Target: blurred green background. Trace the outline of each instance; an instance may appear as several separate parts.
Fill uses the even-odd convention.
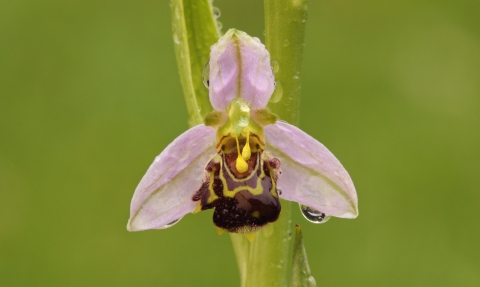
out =
[[[126,231],[130,200],[136,186],[153,159],[170,142],[187,128],[187,115],[174,56],[168,1],[25,1],[0,1],[0,286],[239,286],[239,278],[229,236],[218,236],[211,223],[211,212],[189,215],[172,229],[132,233]],[[291,222],[302,224],[312,272],[320,286],[480,286],[480,21],[478,0],[356,1],[324,1],[311,0],[304,58],[301,128],[322,142],[339,158],[354,180],[359,197],[360,217],[354,220],[333,219],[324,225],[311,225],[296,211]],[[233,26],[263,39],[263,2],[258,0],[215,0],[214,5],[220,9],[223,31]]]

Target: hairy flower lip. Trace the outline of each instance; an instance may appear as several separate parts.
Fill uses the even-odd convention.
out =
[[[238,152],[237,169],[249,171],[245,161],[249,158],[250,148],[240,156],[239,137],[248,136],[240,141],[246,145],[249,135],[260,143],[267,153],[271,154],[273,158],[278,158],[281,164],[282,173],[277,182],[277,187],[283,191],[279,196],[284,199],[301,203],[329,215],[344,218],[354,218],[358,216],[358,200],[354,185],[347,171],[330,151],[319,142],[296,127],[276,118],[266,107],[274,88],[274,80],[268,52],[258,39],[250,37],[246,33],[231,29],[211,48],[210,71],[210,100],[215,110],[204,121],[212,126],[198,125],[186,131],[165,148],[149,168],[136,189],[131,202],[130,217],[127,226],[128,231],[137,231],[149,229],[160,229],[170,226],[171,223],[196,210],[197,202],[191,199],[208,176],[204,166],[219,152],[220,145],[225,137],[233,137],[236,141]]]

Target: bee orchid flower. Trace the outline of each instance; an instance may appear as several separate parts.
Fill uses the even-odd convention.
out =
[[[208,76],[209,98],[214,110],[205,116],[205,122],[186,131],[165,148],[155,159],[140,182],[133,195],[127,227],[129,231],[169,228],[187,214],[213,208],[213,224],[221,231],[250,234],[278,219],[281,212],[280,198],[300,203],[307,211],[322,216],[332,216],[344,218],[354,218],[358,215],[357,196],[353,183],[348,173],[332,153],[318,141],[296,127],[280,120],[266,108],[268,102],[275,88],[275,83],[268,52],[260,40],[232,28],[211,47]]]

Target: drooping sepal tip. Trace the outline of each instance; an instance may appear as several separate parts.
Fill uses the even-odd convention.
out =
[[[198,125],[186,131],[167,146],[161,154],[156,157],[137,187],[132,198],[130,209],[130,216],[127,227],[128,231],[138,231],[150,229],[162,229],[189,213],[196,211],[197,203],[192,200],[192,186],[197,186],[204,176],[204,163],[209,161],[215,152],[214,141],[216,132],[214,128]]]
[[[277,121],[276,125],[269,125],[264,128],[268,150],[278,158],[282,165],[282,174],[277,183],[277,188],[282,190],[282,198],[306,205],[327,215],[343,218],[354,218],[358,216],[358,201],[356,191],[351,178],[348,173],[339,161],[328,149],[315,139],[298,128],[283,121]]]

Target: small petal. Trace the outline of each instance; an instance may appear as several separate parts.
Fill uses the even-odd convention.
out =
[[[341,164],[329,150],[319,142],[299,129],[283,121],[278,121],[273,125],[269,125],[265,127],[266,148],[271,151],[272,155],[280,159],[282,173],[278,180],[277,185],[282,192],[281,197],[288,200],[298,202],[320,211],[328,215],[345,218],[354,218],[358,216],[358,202],[356,192],[352,181],[348,173]]]
[[[274,78],[270,63],[270,56],[265,47],[258,38],[254,38],[243,32],[231,28],[211,49],[210,60],[209,90],[211,103],[215,110],[225,110],[234,98],[240,97],[250,104],[252,109],[260,109],[266,106],[274,90]]]
[[[192,200],[192,196],[200,186],[204,177],[204,170],[205,166],[216,152],[214,148],[215,129],[203,125],[199,125],[188,130],[173,141],[153,162],[137,187],[131,202],[130,218],[126,228],[130,231],[136,231],[161,228],[169,223],[181,218],[186,214],[195,210],[197,203]]]

